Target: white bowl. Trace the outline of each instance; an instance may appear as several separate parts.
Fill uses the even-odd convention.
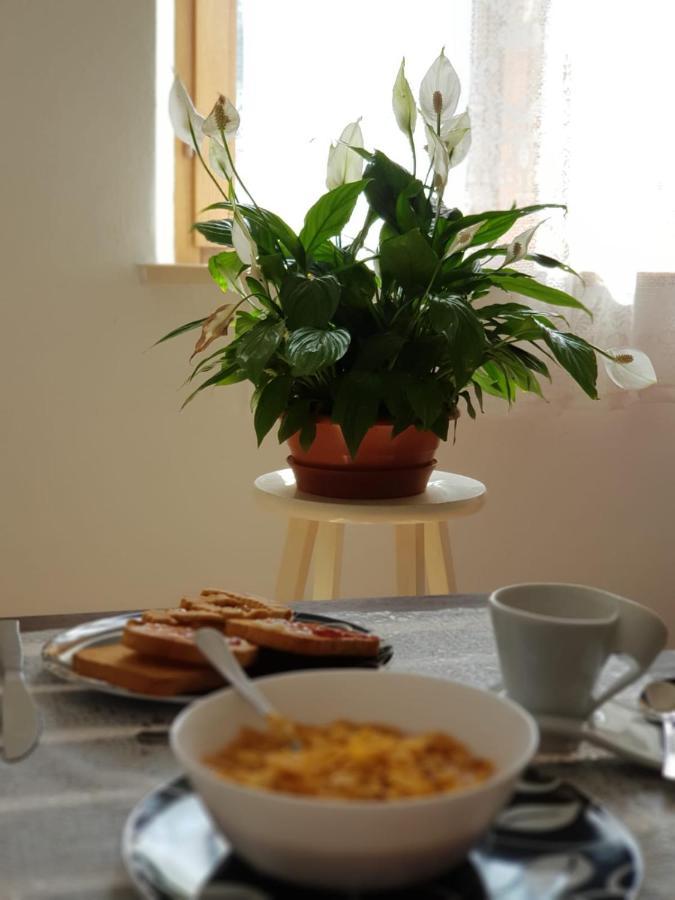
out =
[[[491,759],[496,772],[477,787],[431,797],[382,802],[314,799],[243,787],[220,777],[201,760],[220,749],[246,725],[260,727],[260,720],[232,689],[224,689],[190,705],[174,722],[171,732],[172,749],[214,819],[238,853],[254,867],[266,873],[299,884],[347,890],[397,887],[431,878],[457,863],[483,834],[512,793],[518,776],[531,759],[539,742],[537,728],[531,716],[513,702],[488,692],[447,680],[410,674],[350,669],[299,672],[258,679],[258,685],[283,715],[301,722],[323,725],[340,718],[393,725],[409,732],[441,730],[464,742],[475,754]]]

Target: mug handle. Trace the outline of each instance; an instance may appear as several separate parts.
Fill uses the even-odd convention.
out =
[[[668,631],[661,618],[647,608],[621,597],[614,595],[617,606],[617,616],[611,654],[629,657],[628,670],[598,696],[593,698],[592,712],[636,680],[647,671],[656,657],[666,646]]]

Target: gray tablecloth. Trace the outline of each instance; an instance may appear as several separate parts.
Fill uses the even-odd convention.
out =
[[[157,785],[179,773],[166,742],[166,730],[177,711],[175,706],[122,699],[60,683],[40,668],[40,648],[53,631],[24,634],[27,673],[44,717],[44,732],[38,749],[24,761],[11,765],[0,762],[0,900],[131,900],[135,895],[120,859],[120,837],[126,816],[137,801]],[[301,604],[298,608],[349,618],[379,633],[396,647],[391,669],[438,675],[485,687],[498,680],[498,668],[484,600],[475,596],[445,599],[398,598]],[[560,768],[565,777],[601,801],[630,827],[642,846],[646,865],[645,900],[673,900],[675,896],[675,785],[664,783],[658,776],[592,750],[581,760]],[[675,674],[675,654],[667,654],[659,661],[659,669]]]

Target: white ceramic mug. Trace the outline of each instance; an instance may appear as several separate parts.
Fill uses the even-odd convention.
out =
[[[655,613],[634,602],[602,590],[580,585],[559,583],[531,583],[499,588],[490,597],[490,610],[505,691],[510,697],[534,714],[582,719],[643,674],[666,644],[668,628]],[[603,690],[598,689],[599,677],[605,664],[613,654],[626,658],[627,670]]]

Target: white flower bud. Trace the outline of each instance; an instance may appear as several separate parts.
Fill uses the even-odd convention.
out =
[[[326,184],[329,191],[343,184],[357,181],[361,178],[363,167],[363,159],[350,148],[354,147],[363,148],[363,136],[359,123],[360,119],[345,127],[337,144],[330,144],[328,160]]]
[[[394,114],[398,125],[401,130],[412,139],[412,135],[415,128],[417,116],[417,111],[415,101],[409,84],[404,74],[405,59],[403,59],[400,66],[393,88],[392,95],[392,102]]]

